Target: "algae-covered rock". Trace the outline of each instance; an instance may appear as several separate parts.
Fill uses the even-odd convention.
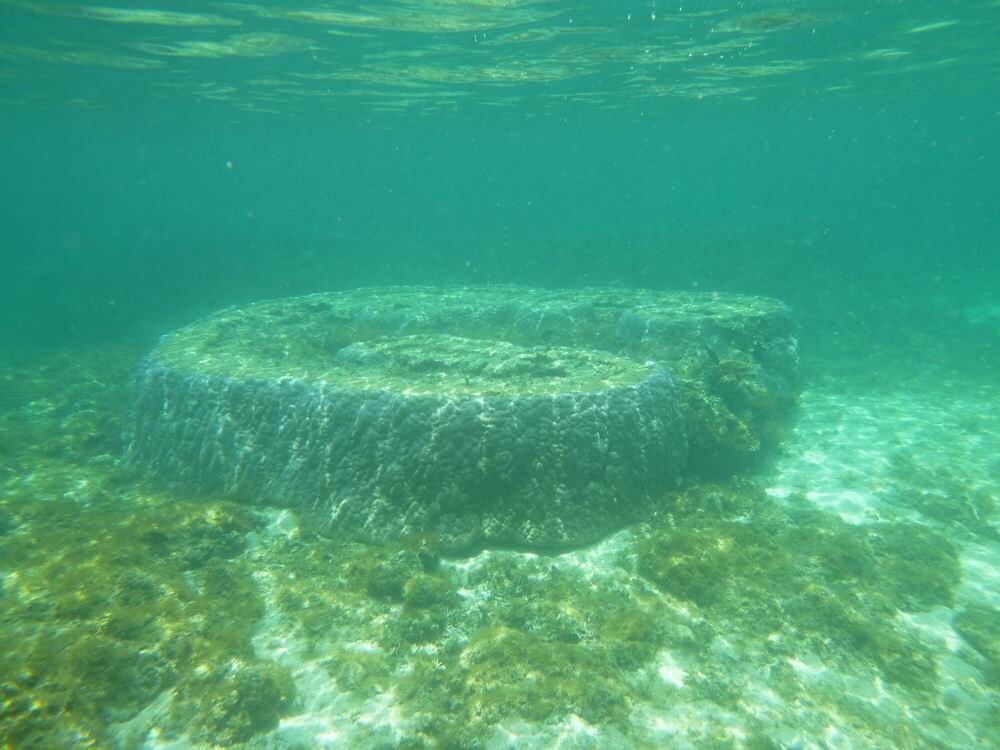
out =
[[[1000,686],[1000,610],[989,606],[976,604],[968,607],[957,614],[954,619],[954,626],[965,642],[969,644],[982,659],[979,665],[987,679],[993,686]]]
[[[791,629],[801,643],[812,643],[818,654],[833,661],[860,660],[877,669],[888,682],[918,691],[935,690],[938,666],[928,646],[893,623],[899,611],[919,612],[951,603],[961,574],[957,550],[946,537],[915,524],[899,523],[869,527],[848,525],[838,518],[810,508],[792,506],[784,511],[763,497],[747,512],[740,501],[727,507],[717,505],[709,495],[697,492],[694,501],[711,502],[710,512],[702,513],[696,508],[681,509],[672,524],[649,530],[633,543],[638,572],[665,594],[698,607],[709,620],[739,623],[739,630],[767,639]],[[981,623],[977,615],[959,617],[958,623]]]
[[[216,746],[226,746],[247,741],[255,735],[273,729],[293,699],[294,689],[291,674],[275,664],[233,664],[220,669],[197,672],[178,691],[178,698],[171,707],[171,719],[179,728],[190,732],[195,739]]]
[[[0,508],[16,508],[21,524],[0,543],[0,567],[7,572],[0,622],[0,736],[12,747],[112,747],[111,726],[132,721],[144,723],[139,714],[161,695],[176,696],[177,708],[179,733],[191,722],[214,741],[222,737],[224,718],[211,719],[208,700],[239,702],[231,711],[232,730],[245,738],[271,727],[271,705],[265,685],[244,676],[269,674],[273,666],[255,656],[251,639],[263,610],[251,570],[232,534],[248,534],[260,525],[246,509],[230,502],[135,493],[81,503],[71,499],[43,500],[21,497],[0,497]],[[231,680],[225,677],[239,663],[247,674]],[[180,705],[196,700],[205,704],[191,711]],[[110,485],[115,470],[95,477]]]
[[[315,509],[334,527],[368,540],[386,541],[432,530],[446,550],[488,543],[559,547],[593,541],[615,527],[644,517],[659,495],[681,478],[692,445],[691,465],[721,473],[740,470],[773,441],[773,424],[788,411],[797,391],[796,329],[784,304],[757,298],[609,290],[545,291],[513,287],[439,289],[412,287],[311,295],[224,311],[165,337],[140,369],[126,441],[129,461],[180,485]]]

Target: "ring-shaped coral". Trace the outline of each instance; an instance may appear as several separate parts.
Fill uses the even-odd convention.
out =
[[[336,532],[381,542],[431,532],[446,551],[487,544],[556,547],[584,544],[648,514],[665,492],[688,474],[736,471],[767,449],[776,425],[796,401],[798,377],[796,327],[786,305],[760,297],[599,289],[552,291],[510,286],[482,287],[397,287],[326,293],[269,301],[222,311],[165,336],[139,369],[126,437],[127,461],[182,487],[256,498],[306,510]]]

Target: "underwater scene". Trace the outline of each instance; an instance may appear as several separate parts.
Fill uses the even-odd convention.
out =
[[[0,748],[262,749],[986,749],[1000,746],[1000,1],[906,0],[372,0],[366,1],[0,0]]]

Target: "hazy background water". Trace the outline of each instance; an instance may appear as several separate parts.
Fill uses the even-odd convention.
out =
[[[372,284],[512,282],[553,286],[612,285],[753,292],[783,297],[799,309],[812,347],[887,346],[921,357],[933,349],[940,360],[967,353],[978,368],[995,357],[1000,297],[1000,136],[1000,4],[993,2],[704,2],[667,9],[663,4],[478,0],[317,5],[161,2],[137,12],[126,4],[36,3],[0,1],[0,342],[7,353],[83,343],[145,341],[218,307],[269,297]]]

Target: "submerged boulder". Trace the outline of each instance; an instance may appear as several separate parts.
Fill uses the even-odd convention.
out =
[[[515,287],[403,287],[310,295],[223,311],[166,336],[140,368],[125,442],[128,461],[179,485],[310,509],[334,528],[366,539],[387,540],[425,532],[437,533],[445,550],[483,544],[561,546],[585,543],[647,514],[658,495],[681,479],[686,466],[739,469],[764,443],[773,421],[789,410],[797,392],[796,330],[786,307],[775,301],[744,297],[599,290],[547,291]]]

